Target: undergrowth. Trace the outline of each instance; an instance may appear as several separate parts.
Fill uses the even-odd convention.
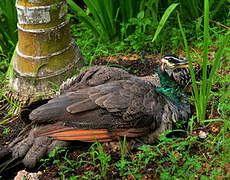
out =
[[[58,170],[59,176],[63,179],[112,179],[118,178],[127,179],[155,178],[166,179],[195,179],[199,178],[204,179],[217,179],[225,177],[225,178],[230,177],[230,172],[227,171],[230,164],[230,151],[229,153],[230,143],[229,138],[225,138],[223,133],[220,132],[216,135],[210,133],[205,139],[201,139],[196,133],[199,131],[194,131],[193,134],[184,138],[175,138],[171,137],[169,138],[164,135],[160,136],[158,144],[153,146],[147,145],[140,146],[135,153],[125,155],[126,147],[127,144],[125,139],[120,145],[121,153],[116,155],[121,157],[118,159],[113,159],[109,152],[104,151],[101,144],[97,142],[92,145],[88,152],[81,154],[74,160],[69,158],[69,151],[58,148],[52,152],[48,158],[41,161],[46,162],[52,162],[58,166]]]
[[[83,23],[78,23],[72,18],[71,28],[72,34],[81,50],[85,58],[86,62],[91,65],[94,59],[102,55],[126,54],[133,53],[141,54],[145,52],[152,54],[161,53],[159,54],[169,53],[181,55],[182,53],[185,57],[183,39],[179,28],[177,20],[171,19],[168,23],[167,21],[165,25],[157,39],[153,43],[152,41],[154,33],[146,31],[145,33],[141,30],[147,25],[152,26],[150,19],[147,19],[141,16],[131,19],[126,25],[123,26],[124,30],[127,26],[135,24],[136,28],[133,34],[130,35],[122,41],[109,42],[105,42],[100,39],[95,38],[94,33]],[[201,54],[203,51],[203,42],[201,41],[203,36],[202,31],[203,33],[202,17],[193,21],[185,22],[183,25],[186,36],[188,40],[189,46],[193,53],[191,53],[201,59]],[[222,35],[228,30],[215,23],[210,23],[210,30],[209,47],[211,52],[215,51],[223,40],[224,36]],[[225,25],[230,26],[230,21]]]

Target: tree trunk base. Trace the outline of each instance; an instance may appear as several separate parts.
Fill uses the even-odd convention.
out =
[[[52,98],[56,96],[56,91],[59,91],[59,87],[63,82],[63,81],[72,76],[80,71],[80,70],[84,65],[84,59],[77,45],[76,44],[75,52],[76,52],[74,61],[63,69],[63,70],[51,75],[51,76],[40,77],[24,76],[22,75],[14,69],[11,69],[12,72],[10,72],[9,80],[9,84],[7,86],[6,84],[6,89],[5,96],[9,97],[10,101],[17,102],[18,102],[20,106],[24,106],[29,104],[37,100],[41,99],[45,99]]]

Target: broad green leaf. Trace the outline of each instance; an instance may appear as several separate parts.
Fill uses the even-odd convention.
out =
[[[137,18],[139,19],[143,19],[144,17],[144,11],[142,11],[138,13]]]

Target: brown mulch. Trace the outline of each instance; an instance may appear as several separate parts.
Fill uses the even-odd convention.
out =
[[[7,146],[19,133],[23,128],[26,125],[24,121],[19,118],[15,117],[13,118],[2,125],[0,125],[0,150]],[[3,119],[0,119],[0,123],[2,120]]]
[[[119,67],[124,69],[130,73],[139,76],[147,76],[153,74],[157,72],[157,67],[161,56],[159,55],[146,55],[148,54],[139,55],[133,54],[129,54],[125,56],[119,55],[109,56],[102,56],[98,59],[94,60],[93,63],[95,65],[106,65],[115,67]]]

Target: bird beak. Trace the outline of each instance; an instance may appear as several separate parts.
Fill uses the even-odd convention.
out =
[[[175,64],[174,68],[184,68],[188,67],[189,63],[188,59],[186,58],[184,58],[181,60],[177,62],[179,63]]]

